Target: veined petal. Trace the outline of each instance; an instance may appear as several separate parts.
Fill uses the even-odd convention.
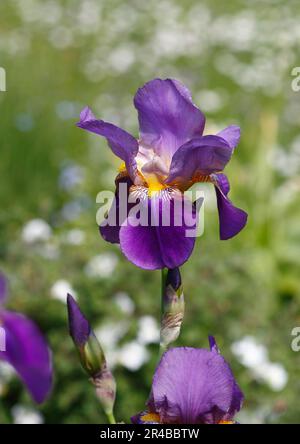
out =
[[[226,141],[226,140],[221,137],[212,135],[207,135],[190,140],[179,148],[174,155],[171,163],[169,176],[166,180],[167,184],[175,183],[178,185],[190,182],[195,175],[206,176],[221,171],[222,171],[230,159],[232,154],[232,149]]]
[[[157,154],[164,158],[171,160],[172,155],[179,147],[190,139],[194,137],[202,135],[205,123],[205,118],[201,111],[193,104],[189,90],[178,81],[170,79],[163,80],[159,79],[154,79],[146,84],[137,91],[134,100],[134,104],[138,112],[140,128],[140,135],[142,144],[153,148]]]
[[[228,412],[223,419],[225,421],[232,421],[237,412],[239,412],[242,407],[244,396],[237,383],[235,381],[233,392],[232,401],[229,409]]]
[[[215,187],[217,199],[217,203],[219,216],[220,232],[220,236],[221,240],[225,240],[230,238],[234,236],[240,232],[244,227],[246,225],[248,216],[246,212],[241,209],[234,206],[227,196],[230,190],[229,182],[225,174],[216,174],[215,177]]]
[[[217,415],[219,414],[219,421],[226,423],[227,421],[230,423],[234,423],[236,422],[232,421],[236,413],[241,409],[244,397],[244,396],[235,380],[234,383],[232,394],[232,399],[230,407],[228,411],[225,416],[222,412],[219,412],[215,411],[214,414]],[[215,339],[213,336],[208,336],[210,351],[215,353],[220,354],[220,351]]]
[[[80,120],[77,124],[77,126],[90,132],[97,134],[106,138],[110,147],[116,156],[117,156],[125,162],[127,170],[133,181],[137,174],[137,168],[135,158],[138,152],[138,142],[134,137],[124,130],[110,123],[104,122],[106,121],[96,119],[89,107],[85,107],[80,114]]]
[[[129,214],[129,216],[120,228],[120,246],[122,251],[129,260],[139,267],[146,269],[151,269],[174,268],[180,266],[188,259],[192,252],[195,242],[195,236],[196,220],[195,210],[193,206],[188,204],[183,196],[177,192],[170,195],[168,190],[163,190],[151,198],[145,198],[141,203],[142,212],[146,214],[145,223],[137,223],[137,218]]]
[[[220,354],[204,349],[195,349],[187,347],[181,347],[168,350],[163,356],[159,364],[154,377],[152,387],[152,402],[155,406],[155,410],[160,416],[162,422],[171,423],[196,424],[210,422],[219,422],[229,411],[232,404],[236,386],[234,377],[228,364]]]
[[[240,127],[239,127],[235,125],[230,125],[216,135],[222,138],[227,142],[230,147],[234,149],[238,144],[240,140],[240,136],[241,132],[240,131]]]
[[[4,328],[6,335],[6,351],[0,353],[0,358],[12,365],[24,383],[27,387],[33,398],[37,403],[43,402],[51,390],[52,384],[52,361],[50,352],[46,342],[43,336],[35,324],[30,320],[21,314],[8,311],[2,311],[1,314],[2,327]]]

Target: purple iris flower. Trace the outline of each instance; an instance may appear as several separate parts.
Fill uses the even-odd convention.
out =
[[[7,298],[7,282],[5,277],[0,272],[0,359],[10,364],[15,370],[27,388],[35,402],[41,403],[45,400],[51,389],[52,385],[52,360],[50,351],[44,338],[37,326],[29,319],[22,314],[6,310],[3,306]]]
[[[138,225],[132,221],[128,208],[128,213],[117,218],[114,224],[108,224],[109,216],[100,227],[100,232],[106,241],[120,244],[121,250],[128,259],[139,267],[147,269],[175,268],[183,264],[191,255],[195,242],[195,236],[186,236],[186,229],[195,227],[195,208],[183,211],[181,223],[174,222],[179,202],[186,203],[182,194],[197,182],[210,182],[215,186],[220,225],[220,237],[224,240],[235,236],[246,224],[247,214],[232,204],[228,197],[230,187],[226,176],[221,173],[231,157],[240,139],[240,128],[233,125],[226,128],[216,135],[203,135],[205,120],[203,113],[194,105],[189,90],[177,80],[167,79],[154,79],[138,90],[134,98],[134,104],[138,112],[140,135],[138,140],[127,132],[112,124],[96,118],[88,107],[84,108],[77,125],[81,128],[105,137],[114,154],[124,162],[116,179],[116,195],[111,211],[118,210],[122,204],[120,196],[120,185],[125,182],[129,187],[129,196],[137,196],[150,211],[158,214],[157,223],[150,226]],[[166,227],[162,222],[162,204],[165,200],[170,202],[170,224]]]
[[[154,375],[151,393],[146,410],[132,418],[132,422],[136,424],[155,424],[159,423],[168,424],[226,424],[235,423],[234,416],[240,409],[243,401],[243,395],[236,381],[228,364],[220,354],[214,338],[209,337],[210,350],[185,347],[173,348],[164,353]]]

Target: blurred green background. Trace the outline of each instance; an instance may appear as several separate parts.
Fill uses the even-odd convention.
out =
[[[214,334],[225,357],[229,360],[246,399],[239,421],[273,423],[300,422],[300,354],[291,350],[291,330],[300,324],[300,177],[300,93],[292,90],[292,68],[300,65],[300,13],[298,1],[235,0],[230,2],[194,0],[131,0],[1,0],[0,5],[0,66],[6,69],[8,91],[0,93],[1,204],[0,211],[0,268],[7,274],[10,284],[9,308],[25,313],[36,321],[49,340],[54,359],[55,381],[52,397],[39,409],[6,366],[0,363],[0,422],[100,423],[105,421],[93,390],[79,364],[67,331],[65,293],[70,287],[102,340],[118,383],[116,414],[118,420],[129,421],[130,415],[142,410],[148,395],[157,357],[157,327],[160,305],[160,273],[140,270],[125,260],[117,247],[106,243],[99,237],[96,222],[96,194],[103,189],[113,189],[118,162],[101,138],[87,134],[74,127],[81,108],[89,103],[97,116],[121,126],[137,136],[138,126],[132,99],[137,88],[154,77],[175,77],[190,87],[195,102],[207,116],[207,133],[216,131],[233,122],[242,127],[242,140],[227,170],[232,185],[231,200],[249,213],[249,224],[236,238],[222,243],[218,236],[218,220],[213,189],[205,185],[205,230],[190,260],[182,269],[187,306],[185,321],[178,344],[199,347],[207,346],[207,333]]]

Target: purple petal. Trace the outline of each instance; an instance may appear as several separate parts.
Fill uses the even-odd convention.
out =
[[[50,352],[46,342],[43,336],[37,327],[32,321],[20,314],[3,310],[1,314],[2,326],[6,333],[6,351],[0,353],[0,358],[12,365],[28,389],[33,399],[38,403],[42,403],[50,392],[52,385],[52,361]]]
[[[235,381],[233,392],[232,401],[228,412],[223,419],[224,420],[233,420],[233,419],[237,412],[239,412],[242,407],[244,396],[237,383]]]
[[[222,138],[227,142],[230,147],[234,149],[238,144],[240,140],[240,129],[239,127],[235,125],[231,125],[226,128],[216,135]]]
[[[191,205],[185,206],[183,196],[174,196],[170,199],[168,196],[168,191],[164,191],[159,195],[145,200],[144,204],[144,209],[148,209],[148,215],[147,226],[140,225],[134,226],[136,222],[136,218],[131,214],[123,224],[120,231],[120,246],[122,251],[129,260],[139,267],[152,270],[166,268],[174,268],[181,265],[188,259],[192,252],[195,242],[195,237],[191,234],[187,235],[189,230],[194,232],[196,222],[195,213]],[[167,213],[170,215],[168,226],[164,226],[163,219]],[[151,222],[151,214],[155,214],[156,226]],[[167,200],[170,205],[170,211],[164,206]]]
[[[112,243],[120,243],[119,234],[120,228],[122,224],[127,217],[128,213],[133,205],[128,204],[128,200],[129,190],[133,183],[130,178],[127,176],[116,180],[116,188],[115,197],[111,207],[105,220],[101,223],[99,227],[100,233],[105,241]],[[124,205],[124,211],[126,203],[129,207],[124,212],[120,207]]]
[[[223,170],[225,166],[231,158],[232,150],[224,139],[218,136],[209,135],[193,139],[183,145],[177,150],[172,159],[169,176],[166,180],[166,183],[174,183],[178,184],[190,182],[195,175],[206,176]]]
[[[219,214],[220,232],[220,236],[221,240],[225,240],[231,238],[237,234],[243,229],[247,222],[247,213],[233,205],[227,196],[230,190],[230,186],[227,177],[223,174],[217,174],[216,177],[216,183],[215,187],[217,199],[218,210]]]
[[[78,305],[72,296],[68,293],[67,298],[68,315],[69,325],[69,329],[70,335],[77,346],[82,346],[87,342],[91,332],[91,328],[89,323],[81,311]]]
[[[196,349],[185,347],[181,347],[168,350],[163,356],[156,371],[153,381],[152,390],[152,396],[155,407],[155,411],[159,413],[163,422],[179,422],[185,424],[194,424],[204,422],[215,422],[215,412],[218,412],[217,422],[222,417],[221,412],[223,416],[228,413],[232,405],[235,394],[236,382],[229,366],[220,354],[203,349]]]
[[[169,79],[164,80],[158,79],[154,79],[146,84],[137,91],[134,100],[134,104],[138,112],[140,128],[140,134],[142,145],[151,146],[157,153],[163,157],[171,158],[173,154],[179,147],[190,139],[194,137],[202,135],[205,123],[205,118],[202,113],[192,102],[190,93],[187,88],[178,81]]]
[[[4,304],[7,298],[8,293],[8,289],[7,280],[4,274],[0,272],[0,306]]]
[[[82,110],[80,116],[80,120],[77,124],[77,126],[90,132],[97,134],[106,138],[110,147],[116,156],[117,156],[125,162],[127,170],[132,179],[134,180],[137,168],[135,158],[138,152],[138,142],[132,135],[120,128],[110,123],[108,123],[102,120],[97,120],[90,109],[87,107]]]

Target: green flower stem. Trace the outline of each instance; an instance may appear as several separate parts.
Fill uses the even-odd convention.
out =
[[[164,307],[164,299],[166,283],[167,273],[168,275],[168,270],[167,268],[163,268],[161,271],[161,314],[163,317]]]
[[[163,268],[161,271],[161,320],[163,319],[164,309],[164,298],[165,294],[166,280],[168,272],[168,270],[167,268]],[[160,343],[159,354],[159,360],[167,348],[161,344]]]
[[[109,412],[105,412],[108,420],[109,422],[109,424],[116,424],[116,421],[114,416],[113,411]]]

